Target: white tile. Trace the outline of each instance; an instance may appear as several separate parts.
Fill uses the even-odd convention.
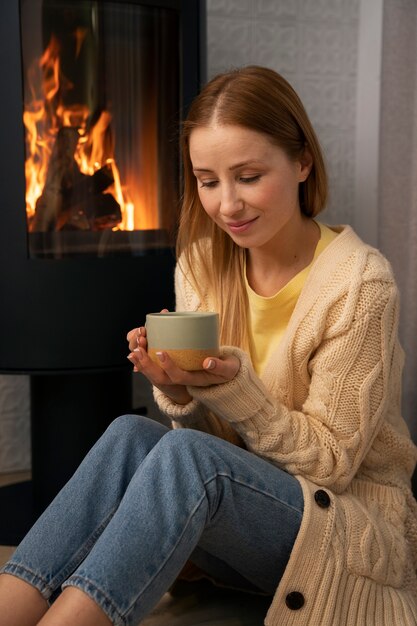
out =
[[[30,465],[30,403],[29,376],[7,375],[0,375],[0,472],[22,470],[28,469]]]

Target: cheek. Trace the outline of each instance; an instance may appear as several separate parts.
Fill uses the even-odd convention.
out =
[[[274,181],[257,188],[249,189],[246,195],[246,199],[248,203],[260,208],[264,207],[265,209],[269,208],[277,203],[282,195],[283,190],[280,185]]]
[[[214,198],[214,194],[210,195],[199,190],[198,193],[202,206],[205,212],[212,218],[216,215],[216,202]]]
[[[261,199],[265,206],[280,206],[281,210],[285,209],[288,204],[288,208],[293,205],[294,200],[298,198],[298,183],[295,183],[292,179],[283,177],[279,181],[275,181],[262,190],[262,197]]]

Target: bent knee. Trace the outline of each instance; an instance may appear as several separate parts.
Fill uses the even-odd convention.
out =
[[[132,414],[125,414],[114,419],[108,427],[105,434],[110,437],[123,439],[130,438],[134,439],[139,436],[143,436],[147,433],[154,433],[160,437],[164,434],[164,428],[166,428],[154,420],[143,416]]]
[[[159,445],[164,447],[172,451],[178,450],[182,455],[185,451],[199,449],[208,444],[211,436],[206,433],[197,430],[185,428],[173,429],[168,431],[160,441]]]

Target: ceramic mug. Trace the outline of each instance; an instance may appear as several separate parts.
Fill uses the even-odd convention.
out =
[[[166,352],[180,368],[189,371],[203,369],[203,362],[205,358],[219,355],[219,317],[217,313],[211,312],[163,312],[159,313],[150,313],[146,315],[146,329],[148,349],[148,354],[153,361],[160,363],[156,353],[162,351]]]

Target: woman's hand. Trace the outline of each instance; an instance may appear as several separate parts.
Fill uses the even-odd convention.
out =
[[[239,370],[240,362],[238,358],[232,355],[223,358],[211,357],[206,358],[203,363],[203,369],[189,372],[178,367],[166,352],[156,353],[160,362],[156,363],[151,360],[147,352],[146,329],[142,327],[128,332],[127,338],[131,352],[127,358],[134,364],[134,371],[143,373],[150,382],[162,391],[175,402],[179,404],[187,404],[192,398],[187,390],[186,386],[207,386],[224,383],[233,379]]]

